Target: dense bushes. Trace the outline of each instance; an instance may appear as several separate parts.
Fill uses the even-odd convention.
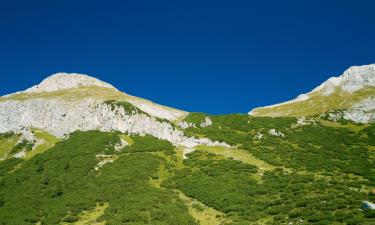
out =
[[[135,143],[119,151],[115,151],[114,146],[121,141],[118,133],[103,133],[98,131],[74,132],[67,140],[57,143],[53,149],[37,155],[30,160],[10,159],[0,162],[0,225],[29,224],[58,224],[62,222],[74,222],[80,219],[80,213],[85,210],[92,210],[99,203],[109,205],[99,220],[113,225],[122,224],[173,224],[192,225],[197,223],[189,213],[187,207],[179,198],[174,189],[178,189],[188,196],[196,199],[208,206],[220,211],[236,225],[254,224],[262,222],[262,224],[308,224],[375,224],[374,211],[358,211],[363,200],[375,202],[375,196],[368,195],[367,191],[375,187],[374,165],[375,153],[368,147],[374,145],[374,124],[368,126],[364,129],[355,131],[340,127],[327,127],[318,123],[304,126],[293,126],[297,120],[293,118],[258,118],[245,115],[228,115],[224,116],[210,116],[213,124],[207,127],[198,126],[186,129],[187,133],[198,136],[204,136],[236,145],[277,168],[271,171],[214,154],[196,151],[188,155],[188,159],[181,162],[181,157],[170,143],[151,136],[131,136]],[[98,154],[106,154],[115,161],[100,167],[100,172],[94,171],[99,161]],[[190,114],[186,121],[199,125],[206,118],[207,114]],[[286,137],[276,137],[268,134],[268,130],[273,128],[284,133]],[[265,135],[261,140],[253,137],[259,132]]]
[[[264,218],[272,217],[275,224],[280,224],[286,221],[295,223],[301,220],[307,221],[308,223],[329,224],[333,224],[339,222],[345,222],[350,220],[352,224],[359,223],[370,222],[371,218],[366,214],[367,218],[358,210],[361,204],[362,199],[366,199],[366,193],[354,191],[349,183],[341,180],[343,177],[331,178],[327,179],[323,178],[317,178],[313,175],[301,175],[297,173],[287,173],[281,170],[277,170],[265,173],[261,183],[257,183],[251,180],[250,176],[240,168],[233,170],[223,169],[218,171],[215,163],[210,163],[204,166],[202,162],[198,163],[190,162],[193,166],[193,170],[186,169],[182,170],[172,179],[171,183],[191,197],[195,198],[212,207],[238,219],[243,222],[248,221],[255,221]],[[227,164],[219,160],[217,164]],[[215,171],[210,174],[211,169]],[[336,183],[332,186],[330,183]]]
[[[282,165],[288,168],[293,168],[297,170],[305,170],[313,172],[322,172],[328,174],[339,170],[342,174],[353,174],[364,177],[371,180],[375,180],[375,173],[370,168],[374,167],[374,161],[370,160],[368,147],[362,144],[366,141],[359,134],[353,133],[346,129],[340,128],[331,128],[315,125],[294,129],[286,130],[286,138],[267,137],[259,143],[250,144],[242,146],[258,157],[272,164]]]
[[[132,139],[133,139],[135,143],[131,146],[127,146],[124,150],[124,152],[133,152],[131,153],[138,152],[155,152],[160,151],[164,152],[169,155],[174,153],[174,147],[170,142],[163,140],[157,138],[149,135],[144,135],[146,136],[133,136]]]
[[[185,129],[185,133],[192,136],[205,136],[211,139],[227,143],[236,146],[241,146],[245,144],[250,144],[256,132],[261,131],[267,133],[269,129],[285,130],[297,121],[295,118],[277,118],[263,117],[265,118],[254,117],[244,114],[218,115],[210,115],[202,113],[191,113],[183,120],[196,126]],[[209,116],[213,123],[212,125],[205,127],[198,126],[204,121],[207,116]]]
[[[113,148],[114,144],[120,141],[117,134],[103,133],[96,131],[76,132],[68,139],[59,143],[52,149],[23,162],[22,167],[14,172],[10,172],[17,160],[9,160],[0,163],[0,167],[4,175],[0,182],[0,197],[1,201],[0,214],[0,224],[15,225],[34,224],[40,221],[44,224],[58,224],[63,221],[68,222],[76,221],[82,211],[93,209],[97,202],[109,202],[109,207],[101,219],[106,220],[108,224],[140,224],[140,222],[155,224],[196,224],[188,213],[186,207],[174,192],[152,187],[149,183],[150,177],[157,172],[160,162],[158,158],[149,153],[138,152],[138,153],[120,155],[116,161],[102,166],[100,176],[93,171],[98,162],[96,154],[101,154],[104,150]],[[163,149],[170,148],[168,144],[156,139],[152,142]],[[135,141],[142,141],[142,137],[134,137]],[[146,146],[147,151],[152,151],[151,146]]]
[[[249,178],[237,177],[235,170],[217,168],[210,160],[216,158],[204,157],[196,153],[185,162],[186,168],[177,173],[173,180],[174,187],[183,190],[185,194],[197,199],[208,205],[226,213],[238,222],[255,221],[264,218],[273,218],[268,224],[278,224],[291,222],[295,223],[301,220],[313,224],[332,224],[337,223],[360,224],[370,224],[374,223],[372,211],[362,212],[358,211],[364,199],[375,200],[362,191],[364,187],[371,188],[375,187],[375,170],[374,154],[367,146],[372,146],[375,139],[373,128],[373,124],[362,130],[354,131],[346,128],[322,126],[318,123],[304,126],[291,126],[296,120],[288,118],[256,118],[232,114],[231,119],[226,118],[224,122],[220,121],[221,116],[211,116],[214,125],[204,128],[198,127],[188,128],[186,132],[191,132],[235,145],[247,150],[257,157],[273,165],[287,168],[288,172],[278,169],[274,171],[265,173],[261,183],[249,183]],[[286,134],[284,138],[272,136],[267,132],[271,127]],[[259,140],[252,138],[259,132],[266,136]],[[202,119],[204,115],[196,115],[197,121]],[[219,191],[212,187],[220,187]],[[234,185],[242,188],[235,189]],[[240,170],[240,174],[247,174]]]
[[[0,140],[3,139],[5,139],[13,136],[15,134],[12,132],[9,132],[5,133],[0,133]]]

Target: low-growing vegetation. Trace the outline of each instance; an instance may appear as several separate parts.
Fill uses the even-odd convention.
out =
[[[21,135],[16,135],[10,132],[6,133],[0,134],[0,161],[3,160],[4,160],[9,157],[10,153],[19,140],[20,136]]]
[[[375,202],[375,155],[375,123],[365,126],[339,121],[334,123],[324,122],[324,118],[316,118],[313,123],[297,124],[297,118],[259,118],[241,114],[218,116],[196,113],[188,116],[184,121],[196,125],[183,130],[187,135],[202,136],[231,144],[231,148],[199,146],[183,160],[181,147],[148,135],[142,136],[115,132],[105,133],[97,131],[75,132],[66,140],[54,143],[48,151],[41,151],[29,158],[22,159],[8,158],[0,162],[0,225],[47,224],[81,224],[91,220],[101,224],[115,225],[120,224],[134,225],[149,224],[193,225],[197,224],[246,225],[312,224],[363,225],[375,225],[374,210],[361,210],[363,201]],[[94,170],[100,161],[107,158],[113,161],[100,165],[99,172]],[[0,141],[14,137],[13,134],[0,135]],[[200,126],[207,117],[213,122],[207,126]],[[123,138],[129,145],[117,148]],[[269,131],[274,130],[283,134],[279,136]]]
[[[58,224],[64,222],[69,223],[76,222],[83,211],[93,210],[99,204],[109,203],[103,215],[97,220],[112,224],[196,224],[195,220],[191,217],[186,206],[173,191],[152,187],[149,183],[149,178],[155,174],[160,162],[158,157],[151,154],[152,149],[147,147],[141,151],[129,153],[122,153],[114,163],[107,164],[102,167],[100,176],[96,176],[93,170],[97,163],[96,155],[102,153],[104,149],[113,149],[114,144],[119,142],[119,135],[110,133],[102,133],[98,131],[91,131],[87,132],[77,132],[71,135],[69,139],[58,143],[50,150],[35,156],[29,160],[24,162],[22,167],[14,172],[8,173],[14,166],[15,160],[0,163],[0,168],[3,174],[0,184],[0,224],[35,224],[39,222],[43,224]],[[166,144],[162,142],[160,148],[156,139],[153,143],[156,149],[162,149]],[[134,137],[135,142],[140,141],[141,137]]]

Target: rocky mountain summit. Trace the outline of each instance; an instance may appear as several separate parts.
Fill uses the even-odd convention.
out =
[[[198,145],[224,145],[226,144],[211,141],[205,138],[186,137],[183,132],[174,125],[174,121],[184,117],[187,113],[182,111],[163,106],[158,105],[149,101],[128,95],[119,91],[111,85],[95,78],[90,77],[86,75],[76,74],[57,73],[47,78],[39,84],[24,91],[4,96],[0,100],[0,133],[13,132],[17,132],[23,128],[35,128],[44,130],[58,137],[63,137],[77,130],[88,130],[117,131],[145,135],[150,135],[167,140],[176,145],[191,147]]]
[[[316,92],[320,92],[324,95],[328,96],[333,94],[336,90],[338,88],[344,92],[352,93],[367,87],[375,87],[375,64],[370,65],[360,66],[353,66],[346,70],[341,76],[337,77],[332,77],[322,84],[313,90],[310,94]]]
[[[61,73],[57,73],[52,75],[45,79],[39,84],[32,87],[24,91],[24,93],[38,93],[58,91],[67,89],[94,86],[106,88],[110,88],[116,90],[116,88],[109,84],[92,77],[86,75],[73,73],[74,74]]]
[[[329,115],[338,119],[344,119],[362,123],[367,123],[375,120],[375,64],[360,66],[354,66],[349,68],[341,75],[337,77],[332,77],[307,94],[301,94],[296,99],[278,104],[254,109],[248,113],[254,116],[270,116],[274,117],[291,116],[297,117],[300,116],[310,116],[329,112]]]

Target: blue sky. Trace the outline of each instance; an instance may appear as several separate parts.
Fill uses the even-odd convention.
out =
[[[37,83],[50,74],[63,71],[89,74],[108,82],[127,93],[152,100],[158,103],[190,111],[202,111],[215,114],[245,112],[254,107],[276,103],[290,99],[301,93],[309,91],[331,76],[340,75],[348,66],[375,63],[375,1],[349,0],[326,1],[219,1],[192,0],[186,1],[100,1],[96,0],[84,1],[72,0],[56,1],[19,1],[2,1],[0,11],[0,95],[22,90]]]

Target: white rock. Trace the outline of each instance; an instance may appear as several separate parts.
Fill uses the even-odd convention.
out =
[[[22,158],[26,156],[26,151],[24,150],[21,151],[13,155],[15,156],[12,157],[17,158]]]
[[[129,143],[127,141],[122,138],[120,138],[120,143],[117,143],[114,147],[115,151],[119,151],[121,150],[125,147],[129,145]]]
[[[178,119],[187,115],[187,113],[182,111],[167,107],[159,105],[149,101],[143,99],[133,98],[134,99],[129,99],[128,102],[132,104],[141,110],[148,113],[148,114],[152,116],[161,118],[166,119],[170,121],[174,121]]]
[[[328,115],[328,119],[332,121],[336,122],[342,119],[343,117],[343,112],[339,111],[338,112],[334,112],[333,114],[333,112],[329,112]]]
[[[200,125],[200,127],[204,128],[205,127],[211,126],[213,124],[211,118],[209,117],[205,117],[205,119]]]
[[[186,129],[192,127],[196,127],[195,124],[186,122],[187,121],[182,121],[178,123],[178,126],[183,129]]]
[[[358,123],[364,123],[362,124],[370,123],[374,121],[375,121],[375,96],[372,96],[356,104],[350,109],[342,110],[343,111],[332,112],[328,113],[328,119],[335,122],[340,120],[343,119],[351,121]]]
[[[256,141],[257,140],[259,140],[263,139],[264,135],[265,134],[261,134],[259,131],[255,136]]]
[[[62,137],[77,130],[88,131],[86,130],[116,131],[126,132],[144,135],[148,134],[162,139],[167,140],[176,145],[182,145],[188,147],[193,147],[199,145],[217,145],[228,146],[227,144],[209,140],[206,138],[198,138],[188,137],[184,135],[183,131],[175,129],[169,122],[161,122],[155,118],[144,114],[129,115],[122,107],[117,106],[112,109],[110,105],[102,103],[93,98],[88,98],[78,101],[67,101],[55,98],[39,99],[34,98],[26,101],[17,101],[13,100],[0,102],[0,133],[17,130],[21,127],[30,127],[42,129],[58,137]]]
[[[344,111],[342,116],[344,119],[353,121],[359,123],[369,123],[375,121],[375,96],[372,96],[356,104],[351,108],[353,109],[346,110]]]
[[[268,133],[270,133],[268,134],[272,136],[285,137],[285,136],[282,132],[278,131],[275,129],[270,129]]]
[[[114,159],[112,155],[98,154],[100,155],[96,155],[96,156],[99,161],[98,163],[94,168],[95,171],[99,171],[101,167],[102,167],[106,164],[109,163],[113,163],[114,161]]]
[[[308,124],[305,117],[299,117],[297,120],[297,124],[301,126],[307,125]]]
[[[346,70],[341,76],[337,77],[333,77],[329,79],[325,82],[313,90],[312,92],[323,92],[325,96],[333,93],[337,87],[340,87],[343,91],[351,93],[360,89],[367,86],[375,87],[375,64],[370,65],[360,66],[353,66]]]
[[[14,133],[17,134],[21,135],[21,137],[19,139],[18,143],[22,142],[23,141],[32,142],[36,142],[37,140],[37,139],[30,129],[27,127],[23,127],[17,130],[13,130]]]

